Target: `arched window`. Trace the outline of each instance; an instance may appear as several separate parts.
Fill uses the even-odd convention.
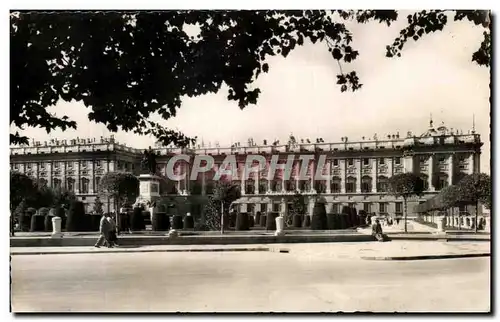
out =
[[[333,177],[331,181],[331,193],[340,193],[341,191],[341,178],[337,177]],[[336,213],[338,213],[337,211]]]
[[[346,180],[346,192],[349,193],[355,193],[356,191],[356,178],[352,177],[348,177]]]
[[[81,186],[80,193],[84,193],[85,194],[89,192],[89,179],[87,178],[81,178]]]
[[[294,180],[286,180],[285,183],[285,187],[286,191],[295,191],[296,189],[296,181]]]
[[[318,180],[314,182],[315,189],[317,193],[325,193],[326,191],[326,181],[322,180]]]
[[[259,182],[259,193],[261,193],[262,194],[267,192],[268,188],[268,180],[266,179],[260,179]]]
[[[388,192],[388,178],[384,176],[379,176],[377,180],[377,192]]]
[[[58,178],[53,178],[52,187],[52,188],[57,189],[61,189],[61,180]]]
[[[75,188],[75,179],[72,178],[68,178],[66,181],[66,187],[68,191],[73,192],[74,192]]]
[[[361,180],[361,190],[363,193],[367,193],[371,192],[372,188],[372,178],[368,176],[363,176]]]
[[[254,194],[255,192],[255,181],[253,179],[249,179],[245,181],[245,194]]]

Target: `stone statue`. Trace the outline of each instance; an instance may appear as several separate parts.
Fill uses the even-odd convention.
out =
[[[148,172],[148,174],[153,174],[153,176],[156,172],[156,157],[155,153],[150,146],[148,150],[144,150],[142,161],[141,160],[142,169]]]

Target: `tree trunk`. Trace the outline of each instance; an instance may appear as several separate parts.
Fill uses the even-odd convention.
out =
[[[224,234],[224,205],[222,201],[221,202],[221,234]]]
[[[476,206],[475,221],[475,233],[479,232],[478,231],[478,216],[479,202],[480,201],[476,200]]]
[[[119,235],[120,231],[120,225],[119,210],[118,206],[119,206],[118,198],[115,198],[115,212],[116,214],[115,219],[117,235]]]
[[[407,199],[405,198],[403,198],[404,202],[404,232],[407,233]]]

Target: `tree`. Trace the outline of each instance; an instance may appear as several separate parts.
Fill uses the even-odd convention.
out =
[[[95,201],[94,199],[94,204],[93,211],[95,214],[102,215],[103,213],[103,205],[102,201],[101,201],[99,196],[96,196]]]
[[[126,203],[134,202],[139,194],[139,181],[133,174],[124,172],[108,172],[100,180],[98,188],[98,194],[107,198],[113,198],[116,213],[118,215],[120,206],[122,206]],[[116,221],[119,226],[119,217]]]
[[[26,199],[33,198],[37,192],[37,188],[35,182],[27,175],[16,172],[10,171],[10,211],[13,212],[24,199],[26,203]]]
[[[491,206],[491,179],[489,175],[482,173],[476,173],[469,175],[465,176],[458,184],[459,193],[459,197],[462,203],[470,205],[475,205],[476,209],[475,218],[475,230],[477,233],[477,223],[479,207],[479,203],[483,201],[489,202]]]
[[[290,227],[293,223],[293,217],[296,215],[304,215],[306,211],[306,209],[304,197],[299,191],[296,191],[292,199],[292,203],[290,208],[288,212],[288,215],[286,219],[286,224]]]
[[[360,53],[353,47],[353,36],[345,24],[349,22],[363,23],[374,21],[391,25],[399,16],[396,10],[312,10],[216,11],[189,10],[185,11],[141,12],[61,12],[57,14],[42,11],[12,12],[10,22],[10,67],[17,72],[10,75],[10,124],[22,129],[26,127],[40,127],[46,130],[76,128],[76,122],[66,116],[60,117],[50,114],[46,109],[61,100],[82,102],[91,109],[88,116],[91,121],[104,124],[110,131],[120,130],[156,136],[164,144],[174,143],[180,146],[190,145],[196,139],[166,128],[148,119],[155,112],[165,120],[175,116],[183,98],[219,92],[225,84],[229,89],[227,98],[238,102],[240,108],[257,103],[261,90],[252,86],[261,73],[269,72],[268,58],[278,55],[287,57],[290,52],[307,41],[323,44],[337,62],[340,71],[336,81],[342,92],[360,90],[362,85],[355,71],[344,71],[340,64],[354,62]],[[399,57],[404,46],[410,40],[416,41],[430,33],[443,30],[450,20],[467,20],[484,27],[484,39],[471,59],[480,65],[489,66],[491,58],[490,11],[466,11],[424,10],[408,16],[408,24],[386,49],[386,57]],[[28,138],[16,132],[9,135],[12,144],[28,143]],[[200,32],[194,36],[189,35],[197,27]]]
[[[213,201],[220,204],[220,209],[217,206],[216,210],[220,210],[218,213],[220,213],[221,233],[222,235],[224,232],[224,214],[228,214],[232,203],[241,197],[240,187],[229,182],[222,181],[218,181],[215,186],[213,192]]]
[[[417,175],[413,173],[401,173],[391,177],[389,180],[390,193],[398,197],[402,197],[404,202],[404,223],[405,233],[407,233],[407,199],[413,196],[418,196],[422,194],[424,190],[424,183],[422,179]]]
[[[53,197],[52,206],[55,208],[61,207],[65,209],[69,209],[71,203],[76,200],[76,196],[73,192],[66,189],[53,189]]]

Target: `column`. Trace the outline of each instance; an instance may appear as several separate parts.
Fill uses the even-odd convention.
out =
[[[331,193],[331,185],[332,173],[331,175],[332,160],[326,160],[327,175],[326,186],[326,193],[329,194]]]
[[[241,195],[245,195],[245,191],[246,185],[245,176],[244,165],[243,167],[243,171],[239,171],[237,172],[241,175],[240,180],[240,187]]]
[[[259,194],[260,193],[259,190],[259,178],[260,176],[258,172],[257,173],[253,173],[254,177],[254,186],[255,194]]]
[[[448,162],[448,184],[449,186],[453,185],[454,167],[454,153],[452,153],[449,155]]]
[[[406,155],[403,157],[404,167],[404,171],[405,173],[409,173],[413,172],[413,155]],[[391,157],[391,162],[394,163],[394,159],[392,158]]]
[[[287,211],[287,205],[286,198],[282,197],[281,199],[281,203],[280,216],[285,216]]]
[[[97,162],[93,159],[92,158],[91,165],[91,169],[89,169],[91,179],[89,181],[89,192],[90,194],[94,194],[95,188],[95,162]]]
[[[206,175],[205,177],[206,172],[204,172],[203,174],[202,172],[201,181],[201,193],[203,196],[206,195]]]
[[[313,213],[314,205],[314,198],[312,197],[310,197],[308,201],[308,215],[312,217]]]
[[[434,154],[432,154],[429,156],[428,167],[429,167],[428,172],[428,181],[429,191],[435,191],[435,189],[433,185],[433,178],[434,168],[433,170],[434,164]]]
[[[473,174],[474,172],[474,153],[471,153],[468,158],[468,163],[467,174]]]
[[[75,166],[76,178],[75,182],[76,181],[74,185],[75,185],[75,190],[76,194],[78,194],[80,193],[81,183],[81,178],[80,174],[81,164],[82,161],[81,160],[77,160],[76,164],[73,166]]]
[[[358,158],[356,158],[355,160],[354,158],[354,163],[356,170],[356,193],[361,193],[361,187],[362,169],[362,159]]]
[[[377,191],[377,173],[378,165],[377,158],[376,158],[372,160],[372,169],[371,173],[372,179],[372,184],[371,191],[372,193],[376,193]]]
[[[345,158],[343,159],[339,159],[340,170],[341,180],[341,193],[346,193],[346,160]]]
[[[315,184],[314,186],[315,181],[314,179],[315,173],[316,159],[313,159],[312,161],[311,170],[310,175],[311,173],[310,190],[310,191],[314,191],[315,189]]]

